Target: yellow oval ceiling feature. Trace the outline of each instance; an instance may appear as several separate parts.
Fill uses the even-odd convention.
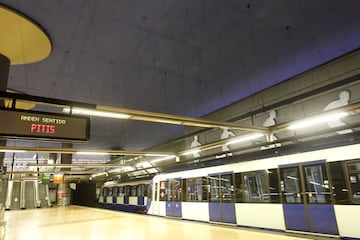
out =
[[[47,34],[35,23],[26,17],[17,12],[3,6],[0,6],[0,54],[4,55],[10,59],[10,65],[34,63],[43,60],[48,57],[51,52],[52,48],[51,42]]]

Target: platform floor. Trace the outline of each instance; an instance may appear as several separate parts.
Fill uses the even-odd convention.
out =
[[[66,240],[70,239],[79,240],[123,239],[130,240],[186,240],[198,239],[203,240],[235,239],[258,240],[291,240],[312,239],[290,236],[280,233],[238,228],[205,223],[178,220],[159,217],[105,210],[74,206],[43,209],[23,210],[13,210],[5,212],[5,219],[7,223],[5,236],[5,240],[27,240],[31,239],[38,240]]]

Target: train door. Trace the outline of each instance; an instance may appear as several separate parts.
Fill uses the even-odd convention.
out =
[[[130,190],[131,190],[129,185],[127,185],[123,187],[124,195],[124,204],[129,204]]]
[[[145,205],[145,186],[144,184],[140,184],[139,186],[138,184],[137,193],[137,205]]]
[[[327,170],[325,165],[325,161],[317,161],[301,164],[286,165],[280,166],[281,182],[280,182],[283,200],[283,206],[286,228],[290,230],[328,234],[339,235],[332,201],[331,189],[329,186],[328,175]]]
[[[213,222],[220,222],[225,223],[236,224],[235,209],[234,196],[233,177],[233,173],[220,173],[222,174],[209,175],[210,197],[209,207],[210,221]]]
[[[166,182],[167,183],[166,190],[167,194],[166,209],[166,216],[173,217],[182,218],[181,197],[181,179],[171,179]]]

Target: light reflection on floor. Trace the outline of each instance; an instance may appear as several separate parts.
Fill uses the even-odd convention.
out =
[[[132,240],[143,240],[147,239],[166,240],[196,239],[203,240],[235,239],[268,240],[299,240],[307,238],[302,238],[269,232],[246,230],[235,227],[227,227],[211,224],[186,221],[136,214],[126,213],[114,211],[73,206],[42,209],[22,210],[13,210],[5,212],[5,219],[7,222],[5,240],[20,240],[37,239],[66,240],[70,239],[79,240],[121,239]]]

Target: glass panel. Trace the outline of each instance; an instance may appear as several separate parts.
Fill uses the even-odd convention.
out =
[[[167,182],[166,187],[167,198],[166,201],[173,201],[173,187],[174,189],[173,184],[174,186],[173,180],[172,182],[171,180]]]
[[[166,188],[167,194],[167,201],[181,201],[181,181],[179,180],[169,180]]]
[[[124,193],[123,186],[120,186],[118,189],[118,196],[124,196]]]
[[[213,177],[209,177],[210,191],[210,202],[220,202],[220,191],[219,176],[211,176]]]
[[[155,201],[158,201],[158,183],[155,183],[155,192],[154,193],[155,197]]]
[[[160,181],[160,201],[166,201],[167,199],[168,192],[167,191],[166,184],[167,186],[167,181]]]
[[[118,189],[119,188],[115,187],[113,189],[113,196],[117,196]]]
[[[221,180],[221,192],[222,202],[227,202],[225,203],[233,202],[234,196],[233,176],[232,174],[229,174],[225,175],[221,175],[220,182]]]
[[[307,200],[308,198],[308,203],[330,203],[331,201],[331,196],[328,179],[327,178],[325,170],[325,166],[323,163],[322,165],[310,166],[304,166],[304,171],[306,194]]]
[[[130,196],[130,186],[124,186],[124,196]]]
[[[208,179],[206,177],[202,177],[201,179],[202,183],[201,189],[202,193],[202,201],[208,201],[209,190]]]
[[[148,200],[152,200],[153,197],[152,192],[153,188],[151,187],[153,187],[152,183],[145,185],[145,189],[146,189],[144,193],[145,194],[143,195],[148,197]]]
[[[280,195],[279,186],[278,173],[277,169],[270,169],[268,170],[269,184],[269,189],[271,201],[273,203],[280,203]]]
[[[347,187],[346,182],[346,178],[345,176],[342,162],[338,161],[339,162],[333,162],[329,163],[330,170],[332,182],[333,195],[335,200],[336,205],[337,204],[346,204],[350,203],[349,195],[348,194],[349,190]]]
[[[144,196],[145,186],[144,184],[140,184],[139,186],[138,184],[137,191],[137,196]]]
[[[235,198],[236,202],[243,202],[243,194],[244,194],[243,190],[242,177],[241,173],[236,173],[235,176],[235,185],[234,190]]]
[[[360,203],[360,161],[356,161],[358,162],[355,162],[347,164],[349,175],[350,190],[350,194],[352,199],[355,203]]]
[[[131,195],[129,196],[137,196],[137,186],[131,186]]]
[[[207,183],[207,179],[204,177],[197,177],[199,178],[194,178],[186,179],[186,183],[185,181],[186,187],[186,201],[200,201],[207,200],[208,188]]]
[[[187,196],[186,200],[189,201],[195,201],[197,200],[196,191],[196,178],[190,178],[192,179],[187,179],[186,182],[186,192]]]
[[[179,180],[175,180],[173,181],[174,189],[173,201],[181,201],[181,192],[182,190],[181,185],[181,181]]]
[[[144,184],[144,189],[143,196],[151,196],[152,184],[146,184],[145,186]]]
[[[301,191],[298,166],[293,168],[291,168],[281,169],[282,175],[282,179],[280,183],[281,187],[281,190],[283,194],[285,204],[286,203],[302,203]]]
[[[244,186],[245,187],[244,191],[245,201],[255,202],[264,201],[269,201],[270,197],[269,196],[268,190],[267,175],[265,171],[261,171],[259,172],[243,173]]]

